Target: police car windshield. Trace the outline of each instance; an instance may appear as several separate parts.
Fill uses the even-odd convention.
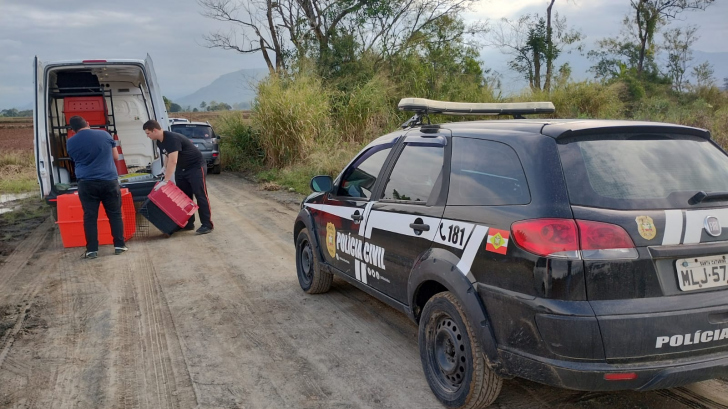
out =
[[[559,147],[566,178],[571,204],[629,210],[636,209],[661,209],[686,207],[690,199],[698,192],[728,192],[728,157],[709,141],[698,137],[675,135],[645,135],[621,134],[596,137],[564,144]],[[714,201],[728,199],[724,197]]]
[[[171,130],[174,132],[179,133],[191,139],[209,139],[213,137],[212,127],[205,125],[181,124],[176,124],[171,126]]]

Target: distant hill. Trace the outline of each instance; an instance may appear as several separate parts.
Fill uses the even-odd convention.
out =
[[[218,78],[210,84],[202,88],[187,96],[173,100],[184,109],[188,107],[195,108],[199,108],[201,101],[208,103],[212,101],[227,103],[232,106],[237,104],[245,106],[250,104],[253,100],[255,96],[254,85],[268,74],[268,69],[243,69],[238,71],[223,75]]]

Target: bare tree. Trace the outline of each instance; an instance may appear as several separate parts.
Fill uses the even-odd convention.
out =
[[[654,35],[658,31],[659,25],[677,18],[679,14],[687,10],[704,10],[716,0],[630,0],[634,15],[634,20],[637,30],[637,36],[639,40],[639,54],[637,70],[640,76],[643,70],[645,56],[648,48],[653,45]]]
[[[239,2],[232,0],[198,0],[198,4],[203,8],[203,16],[232,25],[232,29],[228,31],[219,31],[203,36],[209,47],[235,51],[246,54],[261,52],[271,74],[281,71],[285,65],[281,34],[279,30],[281,23],[278,10],[279,4],[271,0],[251,0]],[[238,42],[238,35],[243,40]]]

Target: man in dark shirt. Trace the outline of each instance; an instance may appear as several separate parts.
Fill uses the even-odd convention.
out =
[[[173,176],[178,187],[192,199],[193,195],[199,207],[198,211],[202,225],[195,233],[200,234],[210,233],[214,228],[211,218],[211,213],[205,180],[205,163],[201,152],[190,142],[188,138],[181,134],[162,130],[160,124],[154,120],[149,120],[142,126],[149,138],[156,141],[161,153],[167,156],[164,179],[157,188],[162,184],[169,182]],[[194,229],[194,214],[183,229],[188,230]]]
[[[101,130],[92,130],[85,119],[79,116],[74,116],[69,119],[69,124],[76,134],[67,140],[67,150],[74,163],[76,176],[78,181],[78,192],[84,215],[84,228],[87,248],[84,258],[96,258],[98,254],[98,231],[97,227],[99,204],[103,203],[111,228],[115,249],[115,254],[121,254],[128,250],[125,245],[123,233],[124,229],[121,210],[121,194],[115,162],[119,157],[112,137],[108,132]]]

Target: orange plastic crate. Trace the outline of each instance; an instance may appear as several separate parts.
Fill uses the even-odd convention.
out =
[[[83,210],[77,192],[72,194],[67,194],[58,196],[57,201],[58,219],[57,223],[60,229],[63,246],[67,248],[76,247],[86,247],[86,242],[83,224]],[[131,239],[136,232],[136,213],[132,196],[128,189],[121,189],[122,207],[122,218],[124,226],[124,236],[125,240]],[[113,239],[109,222],[102,203],[99,208],[99,212],[97,225],[99,245],[109,245],[113,244]]]

